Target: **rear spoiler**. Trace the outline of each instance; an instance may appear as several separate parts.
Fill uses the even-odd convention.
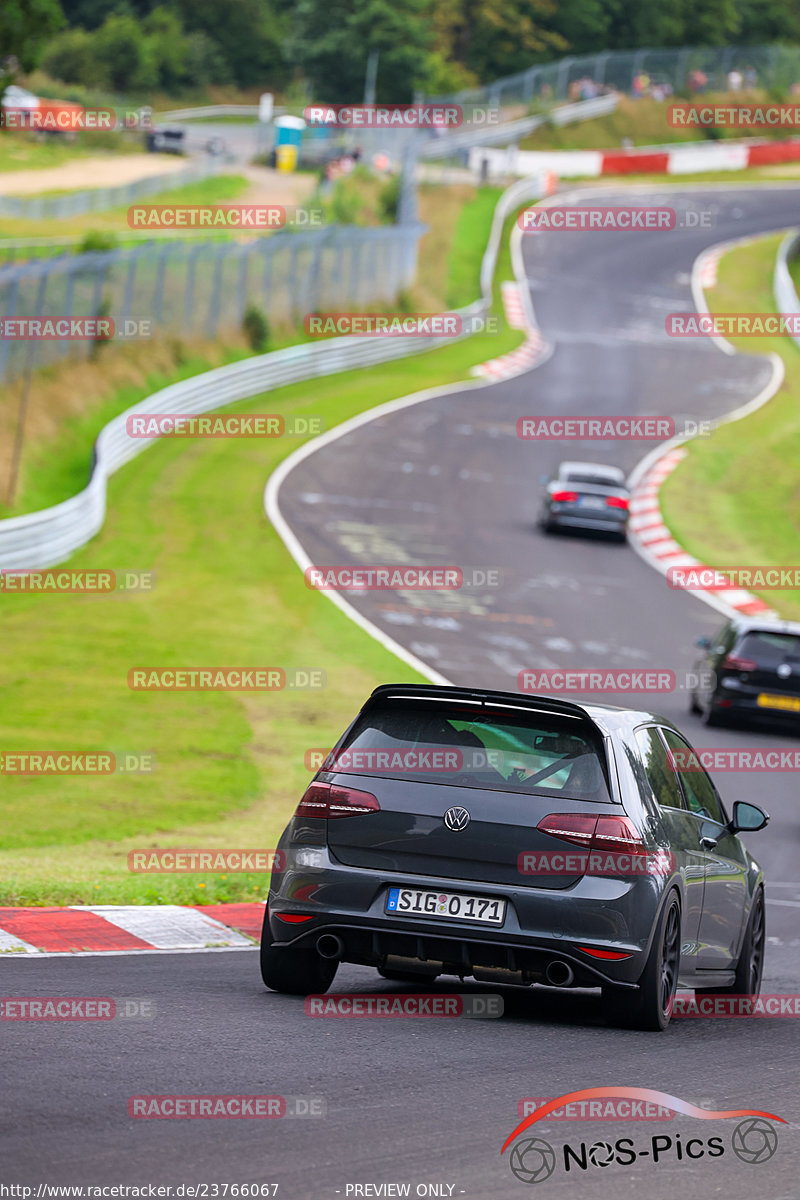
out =
[[[532,710],[545,711],[581,718],[597,725],[597,721],[585,706],[572,702],[551,697],[499,691],[439,685],[411,684],[382,685],[375,689],[362,707],[362,711],[383,700],[396,699],[417,699],[431,701],[458,701],[475,707],[497,711],[513,709],[519,711]]]

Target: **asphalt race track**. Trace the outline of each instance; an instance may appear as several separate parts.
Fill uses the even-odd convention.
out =
[[[593,993],[497,989],[507,1008],[501,1020],[310,1020],[301,1000],[265,992],[254,952],[86,957],[3,962],[3,995],[144,996],[157,1004],[154,1019],[103,1024],[3,1022],[3,1166],[8,1183],[276,1183],[286,1199],[403,1194],[375,1187],[409,1183],[411,1195],[510,1197],[527,1195],[499,1148],[518,1123],[517,1100],[612,1084],[653,1088],[710,1109],[755,1108],[783,1117],[777,1152],[766,1162],[745,1162],[732,1151],[733,1121],[542,1121],[530,1131],[556,1147],[559,1166],[533,1194],[621,1199],[627,1196],[796,1200],[800,1175],[797,1030],[793,1020],[675,1020],[663,1035],[607,1029]],[[631,470],[650,443],[537,444],[517,440],[514,423],[522,415],[654,414],[699,419],[720,416],[755,396],[769,380],[769,364],[755,356],[728,356],[704,340],[674,341],[663,333],[666,313],[691,309],[690,271],[701,249],[718,241],[797,224],[800,190],[776,188],[683,191],[697,209],[712,209],[715,227],[694,231],[550,234],[525,239],[523,255],[539,324],[556,351],[542,367],[510,381],[441,397],[376,420],[314,453],[290,474],[280,491],[281,509],[314,563],[439,563],[502,571],[504,586],[463,593],[365,594],[352,602],[376,624],[454,683],[516,688],[517,672],[526,667],[663,668],[682,676],[693,666],[693,640],[722,622],[718,613],[688,594],[674,591],[628,547],[576,537],[545,537],[535,527],[542,476],[562,458],[596,457]],[[764,993],[800,993],[800,895],[798,801],[792,774],[718,776],[725,799],[754,798],[773,814],[770,827],[748,841],[767,872],[769,942]],[[270,1121],[138,1121],[127,1117],[127,1098],[144,1093],[263,1094],[325,1098],[327,1116]],[[792,746],[790,738],[743,730],[706,730],[689,714],[686,689],[641,700],[679,722],[697,745]],[[633,1138],[636,1165],[602,1164],[604,1152],[566,1174],[559,1148]],[[392,990],[371,971],[346,966],[332,990]],[[678,1136],[702,1139],[699,1157],[677,1156]],[[654,188],[648,204],[672,203],[675,192]],[[651,1138],[673,1139],[655,1163]],[[711,1157],[705,1142],[720,1135],[725,1153]],[[485,984],[453,989],[446,983],[435,991],[491,992]]]

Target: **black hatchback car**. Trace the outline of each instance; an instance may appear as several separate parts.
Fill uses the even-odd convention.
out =
[[[694,712],[701,715],[707,725],[720,724],[726,717],[741,716],[773,724],[785,723],[787,719],[800,722],[800,623],[742,617],[727,621],[713,638],[700,638],[695,644],[705,652],[695,665],[698,686],[691,692],[690,708]]]
[[[737,801],[730,819],[712,781],[677,728],[651,713],[511,693],[425,685],[388,685],[373,693],[304,794],[279,843],[281,869],[273,873],[263,929],[261,967],[266,986],[292,995],[324,992],[332,983],[339,961],[373,966],[387,979],[423,982],[442,974],[497,983],[599,988],[610,1020],[650,1030],[667,1026],[677,985],[718,992],[758,993],[765,951],[763,874],[736,834],[764,826],[769,818],[755,805]]]

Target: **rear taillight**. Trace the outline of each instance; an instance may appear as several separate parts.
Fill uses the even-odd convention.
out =
[[[573,491],[556,491],[551,494],[551,500],[554,502],[565,502],[570,503],[578,501],[578,493]]]
[[[721,665],[725,669],[743,671],[755,671],[757,667],[756,661],[734,655],[728,655]]]
[[[380,810],[379,802],[373,794],[343,786],[316,782],[311,784],[300,801],[295,815],[302,817],[316,817],[326,819],[333,819],[366,814]]]
[[[598,814],[563,813],[550,814],[542,819],[537,826],[540,831],[584,847],[589,850],[594,850],[635,855],[647,854],[647,849],[634,825],[628,817]]]
[[[606,506],[613,508],[627,511],[629,507],[629,500],[625,497],[610,496],[605,499]]]
[[[590,846],[597,822],[597,814],[587,814],[567,813],[565,814],[551,814],[545,817],[538,823],[537,827],[540,831],[586,847]]]

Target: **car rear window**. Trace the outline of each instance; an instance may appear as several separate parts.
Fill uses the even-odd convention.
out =
[[[535,711],[518,716],[399,700],[373,707],[361,716],[340,748],[326,762],[323,769],[354,774],[371,774],[414,781],[583,799],[596,802],[610,801],[601,735],[588,720]]]
[[[767,664],[773,663],[778,664],[788,658],[800,660],[800,637],[793,634],[763,630],[761,631],[751,631],[745,635],[738,652],[741,656],[755,659],[758,663]]]
[[[622,483],[615,478],[598,474],[593,474],[582,472],[567,472],[564,477],[564,481],[574,483],[594,485],[617,488],[624,490]]]

